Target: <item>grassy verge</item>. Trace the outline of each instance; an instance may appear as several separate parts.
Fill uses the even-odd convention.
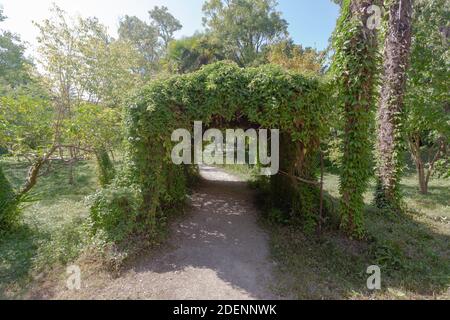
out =
[[[63,265],[76,259],[85,246],[89,236],[89,230],[86,222],[89,212],[84,203],[84,198],[95,191],[98,186],[95,173],[95,164],[88,161],[79,161],[75,168],[75,181],[73,185],[69,184],[68,168],[61,164],[54,164],[51,173],[40,178],[33,194],[34,201],[28,204],[23,210],[22,223],[14,230],[0,236],[0,298],[20,298],[25,294],[30,283],[44,274],[50,272],[55,265]],[[26,163],[18,163],[10,161],[3,161],[3,167],[8,178],[15,187],[21,186],[24,181],[28,167]]]
[[[273,254],[279,262],[280,282],[279,290],[291,292],[299,299],[422,299],[449,298],[450,273],[449,256],[450,230],[448,220],[450,216],[449,200],[450,181],[432,181],[429,196],[419,195],[416,189],[416,180],[414,176],[409,176],[403,180],[403,188],[409,211],[402,216],[393,216],[380,212],[371,205],[374,185],[366,195],[366,219],[367,241],[351,241],[341,236],[333,227],[320,237],[304,235],[301,231],[289,227],[271,226]],[[382,291],[369,291],[366,284],[368,276],[367,269],[371,264],[381,267]],[[338,197],[338,177],[334,175],[326,175],[326,190],[337,204]]]
[[[65,290],[65,284],[67,279],[66,266],[74,263],[82,269],[83,277],[95,278],[101,275],[115,276],[125,269],[143,252],[147,253],[164,241],[169,231],[164,228],[158,229],[151,243],[132,238],[119,245],[111,240],[101,231],[94,235],[86,196],[91,196],[100,186],[97,178],[95,161],[78,161],[74,169],[74,183],[69,185],[69,167],[62,163],[53,163],[51,172],[40,177],[32,192],[32,201],[23,208],[20,224],[13,230],[6,234],[0,234],[0,299],[43,298],[51,298],[59,291]],[[3,159],[2,166],[9,181],[17,188],[24,184],[29,164]],[[171,218],[184,211],[182,207],[170,209],[173,211]],[[121,158],[114,163],[119,166]]]
[[[342,236],[337,229],[338,216],[330,216],[327,228],[321,236],[305,234],[298,228],[263,221],[271,235],[272,254],[278,264],[276,289],[279,294],[301,299],[450,299],[450,293],[450,246],[450,180],[435,180],[430,182],[430,195],[420,195],[417,190],[417,181],[415,175],[409,175],[403,179],[402,188],[409,211],[402,215],[392,215],[378,210],[371,205],[373,199],[374,183],[365,195],[366,207],[366,224],[367,235],[365,241],[354,241]],[[326,174],[325,189],[330,200],[337,208],[339,196],[339,177],[332,174]],[[367,290],[367,280],[370,275],[365,272],[370,265],[378,265],[381,270],[382,290],[372,291]],[[238,170],[226,167],[227,171],[239,174],[245,179],[246,174],[240,174],[239,170],[245,170],[245,166]]]
[[[321,237],[306,235],[297,228],[266,223],[271,233],[272,253],[278,263],[278,280],[276,286],[279,293],[301,299],[343,299],[347,298],[362,299],[413,299],[450,298],[448,287],[450,283],[449,245],[450,241],[450,180],[435,180],[431,182],[429,195],[420,195],[417,191],[415,175],[404,178],[403,189],[410,211],[402,216],[388,216],[371,206],[373,186],[366,194],[367,211],[366,218],[367,241],[351,241],[342,236],[332,222]],[[75,171],[75,185],[68,184],[68,167],[55,164],[52,173],[41,177],[34,196],[36,200],[24,208],[22,222],[13,232],[0,236],[0,298],[21,298],[27,293],[30,283],[44,275],[53,272],[64,274],[65,269],[57,268],[77,259],[90,240],[89,229],[86,223],[89,212],[84,203],[85,196],[92,194],[98,186],[93,161],[78,162]],[[3,163],[8,179],[17,187],[23,183],[27,169],[26,164],[9,161]],[[382,291],[371,292],[366,289],[367,269],[371,265],[380,265],[382,273]],[[338,194],[338,176],[330,174],[326,175],[326,190],[331,200],[337,204]],[[250,179],[252,173],[243,166],[225,168],[245,179]],[[336,216],[329,220],[336,221]]]

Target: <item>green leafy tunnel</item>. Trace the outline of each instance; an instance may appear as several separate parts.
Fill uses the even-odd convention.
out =
[[[143,231],[147,234],[165,221],[171,208],[176,208],[185,201],[191,176],[196,169],[191,166],[173,164],[171,158],[172,143],[171,135],[174,130],[181,128],[191,128],[194,121],[202,121],[207,126],[218,128],[231,127],[257,127],[280,130],[280,173],[270,178],[268,182],[274,204],[288,210],[293,217],[311,227],[317,222],[318,196],[318,186],[302,183],[300,179],[316,181],[318,152],[321,139],[328,131],[326,117],[329,107],[327,85],[316,79],[285,71],[278,67],[268,66],[253,68],[241,68],[230,62],[221,62],[204,67],[195,73],[177,76],[151,82],[131,99],[126,108],[126,132],[128,148],[127,163],[113,184],[95,196],[93,211],[98,227],[106,227],[101,217],[118,217],[108,222],[107,228],[113,230],[127,218],[130,222],[123,232],[127,233]],[[102,213],[102,208],[114,212]],[[117,202],[116,195],[123,200]]]

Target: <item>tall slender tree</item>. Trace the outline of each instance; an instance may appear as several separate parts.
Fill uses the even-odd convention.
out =
[[[174,38],[174,33],[177,31],[182,29],[181,23],[169,12],[167,7],[163,6],[161,7],[155,6],[149,13],[151,19],[152,19],[158,30],[159,37],[162,39],[164,50],[167,50],[169,44]]]
[[[277,11],[277,0],[209,0],[204,3],[203,8],[204,17],[203,22],[208,32],[212,35],[223,45],[225,54],[227,58],[234,61],[241,66],[248,66],[253,64],[263,52],[264,48],[281,40],[286,38],[288,34],[287,28],[288,24],[282,17],[281,12]]]
[[[160,52],[160,46],[158,40],[158,30],[156,26],[149,24],[134,16],[129,16],[127,15],[121,19],[118,31],[120,41],[127,42],[143,57],[140,68],[140,73],[147,77],[154,75],[157,71],[159,66]]]
[[[403,152],[404,146],[402,130],[404,111],[404,99],[411,44],[413,0],[389,0],[387,4],[389,13],[384,50],[384,60],[381,95],[378,113],[378,142],[377,146],[378,162],[377,166],[378,178],[378,185],[376,197],[376,203],[378,207],[388,207],[394,209],[399,209],[401,202],[401,197],[399,189],[403,163]]]
[[[18,91],[19,88],[23,87],[31,82],[31,75],[32,64],[30,60],[25,57],[25,46],[18,35],[8,30],[3,30],[0,26],[0,95],[3,95]],[[3,9],[0,5],[0,23],[8,18],[3,13]]]
[[[333,45],[335,52],[332,68],[335,79],[339,105],[344,123],[344,131],[342,152],[340,185],[341,201],[340,209],[342,229],[352,236],[363,237],[363,223],[364,201],[363,195],[367,188],[370,172],[370,164],[372,153],[372,147],[370,131],[374,122],[375,96],[375,87],[378,69],[377,59],[378,55],[376,29],[370,27],[369,20],[371,13],[370,7],[375,4],[376,0],[343,0],[341,14],[333,39]]]

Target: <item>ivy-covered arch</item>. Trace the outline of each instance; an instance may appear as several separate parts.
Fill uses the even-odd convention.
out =
[[[194,73],[174,76],[170,78],[151,82],[137,94],[126,109],[126,120],[128,151],[128,164],[126,172],[117,180],[124,186],[134,185],[141,205],[136,220],[147,225],[157,225],[159,221],[164,220],[169,209],[185,201],[188,183],[192,167],[174,165],[171,160],[171,151],[174,145],[171,139],[172,131],[181,128],[191,129],[194,121],[202,121],[207,125],[240,126],[243,122],[267,129],[279,129],[281,134],[280,149],[280,166],[282,173],[270,178],[272,197],[275,204],[291,211],[293,216],[307,222],[311,228],[316,220],[313,214],[319,206],[317,187],[300,182],[300,179],[315,180],[317,172],[317,154],[321,138],[326,132],[327,97],[325,86],[316,79],[308,78],[298,74],[287,72],[275,66],[266,66],[255,68],[240,68],[232,63],[220,62],[215,64],[206,66]]]

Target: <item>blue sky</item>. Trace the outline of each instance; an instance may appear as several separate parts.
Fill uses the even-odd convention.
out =
[[[95,16],[108,27],[111,34],[115,35],[120,17],[127,15],[135,15],[143,19],[148,19],[147,11],[156,5],[164,5],[168,7],[171,13],[181,21],[183,29],[175,36],[179,37],[192,35],[195,31],[203,29],[201,8],[204,0],[0,0],[8,19],[0,25],[1,28],[10,30],[17,33],[30,44],[31,52],[36,44],[37,29],[33,26],[32,21],[41,21],[49,15],[48,10],[53,1],[70,14],[79,14],[83,16]],[[334,27],[339,13],[339,7],[329,0],[279,0],[278,10],[282,12],[283,17],[289,24],[289,31],[296,43],[320,49],[325,49]]]

